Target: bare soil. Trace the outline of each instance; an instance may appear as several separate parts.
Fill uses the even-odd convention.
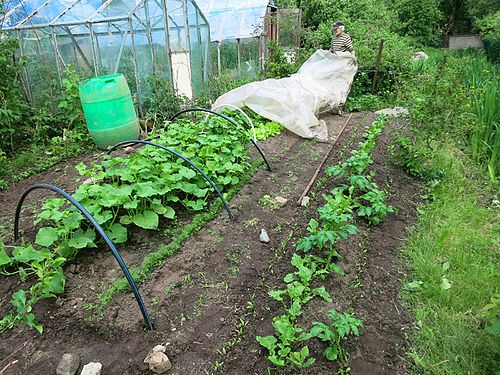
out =
[[[283,277],[292,270],[290,262],[296,240],[305,235],[308,221],[323,203],[322,194],[334,187],[334,183],[321,172],[310,194],[311,204],[307,209],[298,205],[297,201],[331,144],[306,140],[286,131],[281,135],[261,143],[275,171],[271,173],[262,167],[229,203],[236,218],[229,222],[224,211],[198,233],[185,242],[181,250],[164,262],[139,288],[154,321],[155,331],[144,331],[141,314],[131,292],[116,297],[100,316],[88,307],[97,302],[97,295],[122,273],[111,254],[105,248],[84,252],[66,268],[67,281],[65,294],[59,298],[40,302],[36,307],[37,316],[44,327],[43,336],[27,328],[18,328],[0,335],[0,370],[14,361],[3,374],[53,374],[63,353],[70,352],[80,355],[83,364],[93,361],[102,362],[104,374],[150,374],[143,361],[150,349],[159,344],[167,344],[167,354],[173,365],[170,374],[211,374],[219,366],[218,374],[267,374],[266,351],[255,341],[255,336],[272,334],[272,317],[281,313],[280,305],[267,296],[267,291],[283,288]],[[420,184],[399,169],[388,152],[390,132],[398,123],[392,123],[378,140],[373,156],[375,162],[371,169],[376,173],[375,181],[390,194],[389,203],[399,210],[375,228],[359,222],[360,233],[339,244],[341,258],[338,263],[346,274],[328,278],[325,285],[333,298],[332,304],[313,299],[301,319],[305,327],[312,321],[325,320],[328,309],[351,310],[365,322],[360,337],[346,342],[351,374],[401,374],[406,372],[406,331],[410,329],[411,319],[401,304],[399,295],[405,270],[398,256],[408,228],[416,221],[416,208],[421,190]],[[79,185],[74,167],[78,162],[96,160],[96,153],[66,162],[17,184],[0,195],[0,218],[5,233],[10,233],[12,216],[20,194],[34,183],[54,183],[71,193]],[[332,140],[338,139],[326,165],[344,159],[374,117],[372,113],[355,113],[340,137],[338,135],[348,116],[325,116]],[[128,265],[139,264],[142,258],[170,240],[168,232],[134,231],[130,242],[119,249]],[[318,362],[304,374],[333,374],[339,366],[322,359],[323,346],[318,341],[310,346]],[[27,239],[33,235],[31,209],[38,207],[47,192],[36,192],[28,199],[22,225]],[[0,287],[0,314],[10,309],[10,296],[19,286],[17,278],[3,278]],[[285,207],[275,207],[265,195],[289,199]],[[258,241],[261,228],[266,228],[271,240],[268,245]],[[288,369],[281,373],[294,374],[298,370]],[[180,226],[190,220],[187,216],[180,220]],[[239,343],[230,345],[236,337]]]

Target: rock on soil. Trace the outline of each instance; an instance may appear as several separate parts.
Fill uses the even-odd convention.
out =
[[[260,232],[259,240],[264,243],[269,243],[270,241],[270,239],[266,230],[265,229],[261,229],[261,234]]]
[[[98,362],[94,363],[95,362],[91,362],[83,367],[81,374],[82,375],[101,375],[102,368],[102,364]]]
[[[409,114],[409,110],[403,107],[395,107],[393,108],[387,108],[374,112],[378,115],[385,115],[391,117],[397,117],[408,116]]]
[[[148,354],[143,362],[148,364],[151,371],[158,374],[162,374],[171,369],[172,365],[169,359],[165,354],[166,346],[156,345]]]
[[[280,196],[276,196],[275,199],[275,203],[280,207],[284,207],[287,203],[288,201],[289,200]]]
[[[62,358],[57,367],[56,372],[57,375],[75,375],[80,365],[80,357],[72,353],[65,353]]]

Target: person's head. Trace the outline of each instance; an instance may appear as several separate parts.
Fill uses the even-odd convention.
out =
[[[340,36],[344,31],[344,23],[339,21],[336,21],[333,26],[333,30],[336,36]]]

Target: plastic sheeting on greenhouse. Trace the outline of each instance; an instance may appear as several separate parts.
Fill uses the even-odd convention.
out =
[[[66,74],[74,70],[81,78],[118,73],[125,75],[140,115],[144,115],[152,104],[151,98],[155,90],[165,90],[169,87],[181,95],[195,97],[202,92],[210,70],[210,39],[208,22],[194,0],[4,0],[1,5],[5,15],[0,15],[0,37],[15,37],[19,42],[19,55],[27,58],[22,75],[23,90],[34,106],[42,102],[47,93],[57,92],[61,87]]]
[[[264,20],[269,0],[242,0],[238,1],[228,0],[196,0],[197,4],[208,20],[210,27],[211,41],[219,41],[231,39],[241,39],[253,37],[261,35],[264,30]]]
[[[329,112],[338,113],[346,100],[357,68],[355,56],[347,52],[339,52],[333,53],[323,50],[318,50],[304,63],[298,72],[290,77],[279,79],[268,79],[263,81],[250,83],[228,92],[217,99],[213,107],[223,104],[230,104],[241,108],[246,106],[265,118],[281,123],[286,128],[304,138],[316,138],[320,140],[327,140],[328,136],[325,122],[316,118],[319,114]]]

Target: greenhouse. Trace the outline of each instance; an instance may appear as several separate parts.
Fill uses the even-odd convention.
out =
[[[144,114],[153,80],[167,80],[173,83],[173,88],[181,95],[196,98],[208,76],[210,39],[208,22],[194,0],[139,0],[135,1],[115,0],[7,0],[4,4],[4,15],[0,19],[0,37],[16,37],[19,41],[20,54],[28,58],[24,71],[23,88],[30,101],[36,105],[43,95],[53,95],[63,82],[65,74],[71,67],[84,78],[115,73],[123,73],[127,79],[140,115]]]
[[[274,41],[287,49],[291,47],[298,47],[300,31],[301,14],[299,9],[279,9],[275,6],[273,1],[265,0],[245,0],[236,2],[228,0],[197,0],[199,7],[209,21],[211,41],[216,44],[212,50],[212,64],[217,67],[219,74],[225,71],[235,71],[238,75],[255,76],[258,71],[263,69],[264,63],[267,53],[268,41]]]

